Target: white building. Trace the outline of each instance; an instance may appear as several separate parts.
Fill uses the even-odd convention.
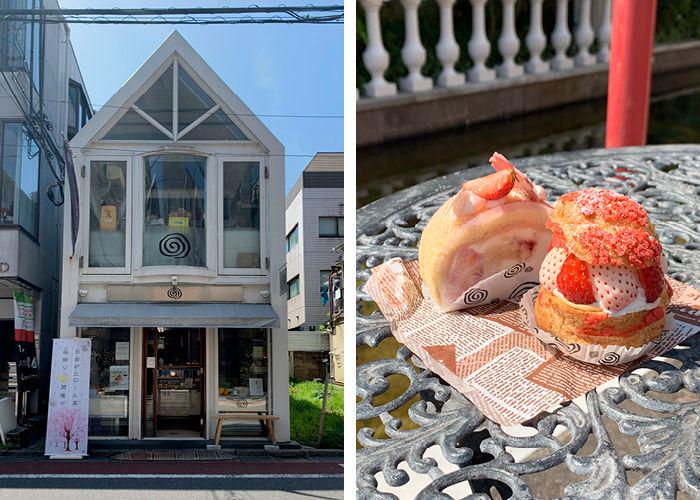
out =
[[[178,32],[173,32],[71,141],[78,173],[81,220],[75,256],[71,255],[70,230],[64,231],[61,319],[61,337],[92,337],[93,360],[90,387],[90,437],[213,437],[218,413],[235,410],[260,411],[279,416],[275,428],[278,441],[289,441],[289,404],[285,290],[281,289],[278,271],[284,264],[283,220],[284,206],[284,147],[192,48]],[[260,431],[257,422],[250,426],[232,425],[224,428],[224,437]],[[64,225],[70,228],[70,217],[66,210]]]
[[[288,289],[288,308],[287,325],[297,350],[291,355],[292,369],[298,377],[301,364],[308,364],[306,372],[311,373],[314,365],[318,367],[317,376],[323,376],[323,365],[319,364],[322,357],[319,351],[328,351],[328,340],[326,335],[321,336],[318,331],[319,326],[329,320],[328,277],[339,256],[333,249],[343,242],[344,229],[343,206],[343,153],[318,153],[306,167],[286,197],[286,269]],[[317,354],[309,354],[315,350]]]
[[[60,192],[56,186],[59,167],[56,160],[50,160],[30,132],[33,128],[30,120],[42,115],[51,127],[46,133],[61,150],[61,133],[71,138],[93,114],[70,39],[70,30],[66,24],[42,24],[37,22],[2,21],[0,27],[0,107],[0,399],[7,395],[13,397],[16,388],[15,367],[15,339],[12,289],[22,290],[33,298],[36,340],[40,362],[41,398],[38,391],[32,391],[29,400],[29,411],[44,411],[48,395],[48,371],[50,366],[51,338],[58,335],[59,290],[63,209],[50,201],[46,193],[49,187],[60,201]],[[56,0],[45,0],[43,6],[48,9],[59,8]],[[27,2],[14,2],[14,8],[33,7],[31,0]]]

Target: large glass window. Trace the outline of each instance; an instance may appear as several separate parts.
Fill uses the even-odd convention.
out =
[[[36,16],[32,16],[26,21],[4,21],[0,23],[0,52],[2,69],[15,71],[21,70],[32,74],[34,85],[38,91],[41,87],[41,53],[42,25]],[[0,0],[0,8],[7,9],[34,9],[39,10],[41,6],[41,0]]]
[[[260,268],[260,170],[258,162],[224,162],[223,169],[223,185],[224,263],[225,268]]]
[[[143,266],[187,266],[206,267],[206,235],[205,220],[206,206],[205,201],[206,158],[181,154],[151,156],[146,158],[144,168],[144,197]]]
[[[90,378],[89,407],[89,436],[128,436],[128,414],[130,367],[130,328],[88,328],[81,331],[82,338],[92,338]]]
[[[30,137],[22,123],[5,123],[3,129],[2,170],[0,177],[0,224],[18,224],[31,234],[36,236],[38,221],[39,195],[39,177],[40,151],[37,145]]]
[[[218,390],[218,413],[249,411],[263,413],[268,411],[268,356],[267,331],[262,329],[219,329],[218,336],[219,385]],[[257,421],[251,422],[232,422],[224,423],[222,435],[262,435],[261,428]]]
[[[319,237],[343,237],[344,233],[344,222],[343,217],[319,217]]]
[[[127,209],[126,196],[127,182],[126,161],[91,161],[90,166],[90,210],[89,267],[122,267],[126,265],[125,257],[126,241]]]
[[[180,64],[171,64],[139,98],[136,102],[103,138],[107,140],[164,140],[215,141],[248,140],[244,132],[221,107],[194,79]],[[156,126],[155,121],[168,132],[164,133]],[[173,123],[173,114],[177,111],[177,123]],[[173,77],[178,82],[173,86]],[[144,112],[149,119],[143,117]]]
[[[297,245],[299,241],[298,228],[298,223],[289,233],[286,238],[286,252],[291,251]]]

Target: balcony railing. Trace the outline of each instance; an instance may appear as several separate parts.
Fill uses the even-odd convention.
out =
[[[471,31],[467,46],[469,70],[460,73],[455,67],[460,58],[460,45],[456,39],[453,12],[456,0],[435,0],[439,11],[439,40],[433,48],[442,70],[434,77],[425,76],[421,71],[426,62],[427,52],[419,32],[419,8],[422,0],[400,0],[404,15],[405,35],[399,58],[408,73],[396,82],[388,81],[385,75],[391,63],[389,53],[383,42],[380,10],[385,0],[358,0],[365,13],[367,44],[361,58],[370,78],[361,88],[362,97],[371,98],[426,91],[436,87],[456,87],[477,83],[516,78],[525,74],[537,74],[566,71],[573,68],[608,62],[611,31],[611,0],[555,0],[553,29],[548,35],[543,28],[543,0],[469,0],[471,11]],[[485,10],[488,2],[500,2],[500,31],[495,46],[501,62],[495,65],[488,65],[493,47],[487,36],[487,13],[496,9]],[[516,32],[515,15],[516,2],[529,2],[529,24],[526,36],[520,38]],[[595,7],[596,23],[592,23],[592,7]],[[527,57],[522,61],[522,47],[526,48]],[[545,59],[545,48],[551,56]]]

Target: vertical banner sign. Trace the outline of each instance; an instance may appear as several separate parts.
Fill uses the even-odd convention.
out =
[[[32,296],[25,292],[17,289],[13,290],[14,305],[14,320],[16,351],[17,393],[21,393],[38,389],[39,385],[38,365],[37,361],[34,328],[34,312]]]
[[[68,179],[70,195],[71,232],[71,240],[72,246],[71,259],[75,254],[75,249],[79,226],[79,220],[80,216],[79,211],[79,196],[75,169],[72,157],[72,153],[68,142],[64,136],[64,152],[65,168]]]
[[[53,458],[82,457],[87,455],[89,400],[89,386],[91,351],[91,339],[72,338],[68,339],[53,339],[52,361],[45,455],[49,455]]]

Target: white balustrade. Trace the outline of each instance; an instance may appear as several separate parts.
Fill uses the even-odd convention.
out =
[[[405,26],[405,38],[403,47],[401,51],[402,59],[408,70],[408,75],[400,79],[399,84],[400,89],[405,91],[412,92],[428,90],[432,87],[432,80],[421,74],[421,68],[424,64],[426,59],[426,51],[420,40],[417,10],[420,4],[421,0],[400,0],[404,8]]]
[[[546,44],[546,37],[543,30],[542,21],[542,6],[543,0],[530,0],[530,27],[525,39],[526,45],[530,54],[530,58],[525,65],[525,69],[527,73],[536,74],[547,72],[549,69],[549,64],[542,60],[541,56]]]
[[[473,63],[473,67],[469,70],[468,75],[469,80],[475,82],[481,82],[493,80],[495,77],[495,71],[486,67],[485,62],[490,53],[490,43],[486,36],[484,7],[487,0],[470,0],[472,7],[472,33],[471,38],[468,44],[468,51]]]
[[[573,67],[573,61],[567,56],[566,52],[572,40],[571,34],[569,30],[567,14],[569,0],[556,0],[555,27],[551,36],[551,41],[555,54],[551,61],[551,68],[556,71],[567,69]]]
[[[520,41],[517,36],[515,28],[514,11],[515,0],[502,0],[503,11],[502,20],[502,31],[497,43],[498,48],[504,61],[497,67],[497,75],[502,78],[512,78],[523,74],[523,68],[515,63],[515,58],[520,46]]]
[[[437,85],[443,87],[457,86],[465,83],[465,75],[456,71],[454,66],[458,59],[460,51],[454,35],[453,7],[456,0],[436,0],[439,6],[440,18],[440,37],[436,49],[436,54],[443,68],[437,80]]]
[[[368,43],[366,49],[363,54],[363,62],[368,72],[370,73],[371,79],[364,87],[365,93],[368,97],[380,97],[396,94],[396,85],[387,81],[383,76],[389,65],[389,55],[384,47],[382,39],[379,11],[384,0],[360,0],[365,12],[365,16],[368,39]]]
[[[603,9],[601,21],[597,33],[598,49],[597,58],[598,62],[605,63],[609,62],[610,53],[611,25],[611,0],[603,0]]]
[[[540,74],[552,71],[563,71],[573,67],[609,62],[611,30],[611,0],[596,0],[597,14],[592,15],[592,0],[575,0],[576,18],[574,29],[570,29],[568,18],[569,0],[556,0],[554,27],[550,38],[555,55],[548,61],[542,60],[548,37],[543,27],[543,0],[530,0],[530,24],[524,42],[519,39],[515,25],[515,7],[517,0],[502,0],[502,23],[497,46],[503,62],[495,70],[486,66],[491,50],[491,44],[486,34],[486,5],[489,0],[470,0],[472,24],[471,37],[468,43],[468,53],[473,65],[466,76],[454,68],[460,57],[460,47],[455,37],[454,14],[455,0],[435,0],[439,8],[440,36],[434,51],[443,69],[434,82],[420,72],[425,63],[427,52],[420,39],[418,9],[422,0],[400,0],[404,11],[405,37],[400,53],[408,74],[399,80],[400,91],[417,92],[431,89],[435,85],[441,87],[452,87],[464,85],[466,79],[470,82],[488,82],[497,78],[504,79],[520,76],[525,72],[529,74]],[[364,87],[364,95],[371,97],[389,96],[397,92],[397,85],[386,80],[384,75],[389,66],[389,55],[382,41],[380,10],[384,0],[359,0],[365,11],[368,42],[362,57],[371,79]],[[529,58],[523,66],[515,63],[522,41],[528,49]],[[567,53],[574,39],[576,52],[572,59]],[[599,49],[594,54],[590,51],[595,38]],[[595,16],[595,31],[592,21]]]
[[[584,66],[596,63],[596,57],[590,53],[589,49],[593,42],[594,38],[594,32],[591,25],[591,0],[579,0],[578,22],[575,32],[575,41],[578,49],[574,59],[576,66]]]

